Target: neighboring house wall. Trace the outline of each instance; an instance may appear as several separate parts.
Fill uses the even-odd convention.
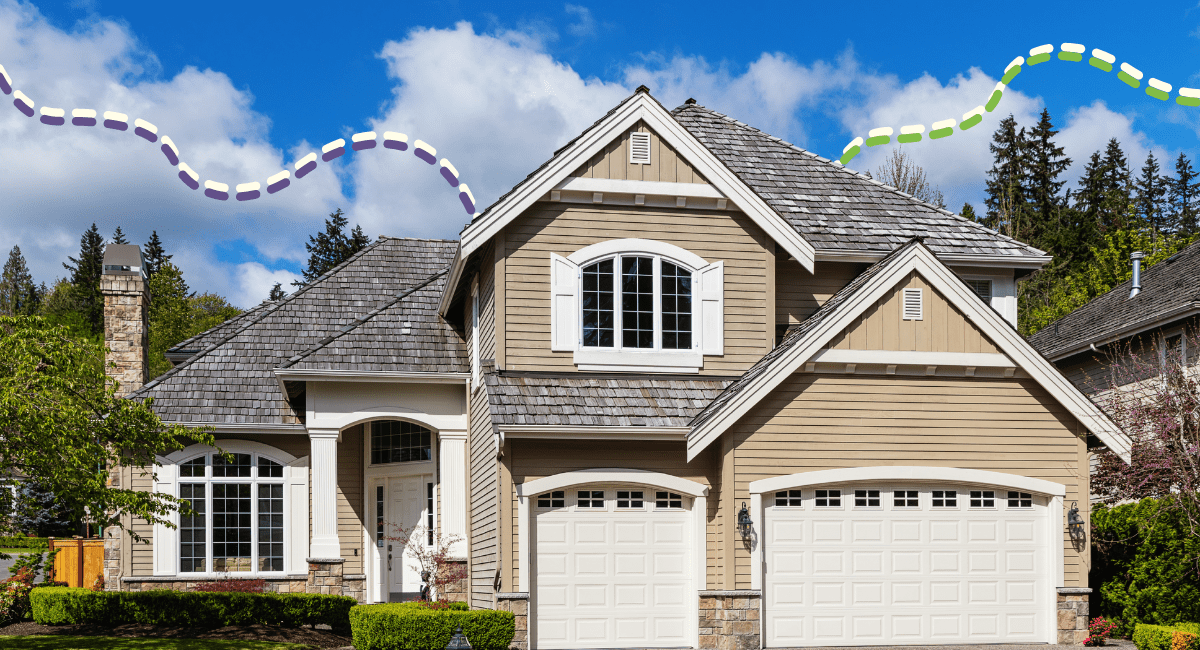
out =
[[[469,461],[470,589],[470,601],[473,607],[491,608],[495,606],[494,585],[499,558],[498,545],[499,500],[497,494],[499,488],[497,452],[488,405],[487,394],[482,382],[471,386],[470,406]],[[480,325],[477,332],[472,326],[472,302],[469,296],[465,303],[466,340],[470,343],[473,337],[479,336],[478,350],[481,358],[493,358],[495,354],[494,304],[494,262],[491,247],[482,256],[478,278]]]
[[[988,470],[1049,480],[1067,486],[1066,507],[1076,500],[1086,519],[1088,508],[1088,479],[1079,469],[1086,466],[1085,430],[1033,380],[841,375],[799,373],[787,379],[727,433],[735,446],[736,482],[735,501],[748,500],[750,481],[801,472],[839,468],[896,465],[918,465]],[[1066,587],[1087,586],[1088,550],[1076,552],[1064,536]],[[750,588],[750,551],[736,546],[737,588]]]
[[[724,356],[706,356],[701,374],[734,375],[745,371],[774,346],[775,333],[772,325],[774,273],[769,271],[775,260],[763,231],[741,212],[586,206],[539,203],[505,228],[504,357],[506,370],[574,371],[573,353],[550,351],[550,253],[565,256],[592,244],[621,238],[639,238],[669,243],[685,249],[711,262],[724,261]]]
[[[650,144],[651,164],[629,164],[629,131],[616,139],[570,176],[586,178],[672,182],[707,184],[706,180],[697,172],[643,122],[639,122],[630,131],[650,134]]]

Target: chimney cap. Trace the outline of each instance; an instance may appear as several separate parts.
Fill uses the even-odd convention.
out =
[[[642,93],[650,94],[650,88],[643,84],[638,86],[635,90],[635,94]]]
[[[145,277],[145,267],[144,260],[139,245],[108,244],[105,248],[103,259],[103,275],[140,275]]]

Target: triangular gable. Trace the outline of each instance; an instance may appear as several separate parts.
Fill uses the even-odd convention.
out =
[[[688,438],[688,461],[695,457],[768,394],[849,328],[899,284],[915,272],[962,314],[1020,369],[1024,371],[1075,417],[1079,422],[1113,451],[1129,462],[1131,441],[1100,409],[1077,389],[1048,361],[1035,350],[998,314],[987,306],[922,244],[914,241],[863,273],[848,293],[833,298],[831,309],[818,311],[801,331],[793,335],[726,390],[726,394],[714,401],[713,408],[698,415]]]
[[[488,209],[462,232],[460,258],[465,260],[499,232],[502,228],[529,208],[548,192],[573,175],[615,140],[621,137],[641,121],[708,182],[810,272],[814,269],[815,250],[796,230],[679,123],[671,114],[646,92],[637,92],[614,109]],[[448,284],[447,292],[454,291],[454,284]],[[451,281],[456,280],[457,273],[452,273]]]

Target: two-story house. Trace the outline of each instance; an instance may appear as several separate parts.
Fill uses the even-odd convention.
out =
[[[1088,545],[1067,522],[1087,515],[1089,443],[1128,453],[1128,439],[1016,331],[1015,280],[1048,260],[1042,253],[690,101],[668,112],[641,87],[475,218],[455,241],[381,239],[329,274],[279,302],[267,303],[173,350],[179,365],[139,391],[167,421],[212,425],[234,463],[198,446],[162,458],[154,486],[136,469],[125,470],[133,484],[189,498],[204,515],[179,520],[179,529],[142,527],[151,545],[121,544],[124,588],[180,585],[228,573],[265,578],[279,589],[342,591],[369,603],[410,596],[420,584],[387,527],[420,525],[463,538],[458,551],[468,570],[464,596],[474,606],[516,611],[519,646],[530,648],[776,647],[1081,641],[1086,624]]]

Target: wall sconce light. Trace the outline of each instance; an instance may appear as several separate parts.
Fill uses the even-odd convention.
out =
[[[737,527],[739,532],[744,539],[748,539],[751,538],[753,522],[751,518],[745,502],[743,502],[738,517]]]
[[[1069,534],[1073,540],[1080,540],[1085,538],[1085,521],[1081,516],[1077,506],[1077,502],[1073,501],[1072,506],[1069,510],[1067,520]]]

